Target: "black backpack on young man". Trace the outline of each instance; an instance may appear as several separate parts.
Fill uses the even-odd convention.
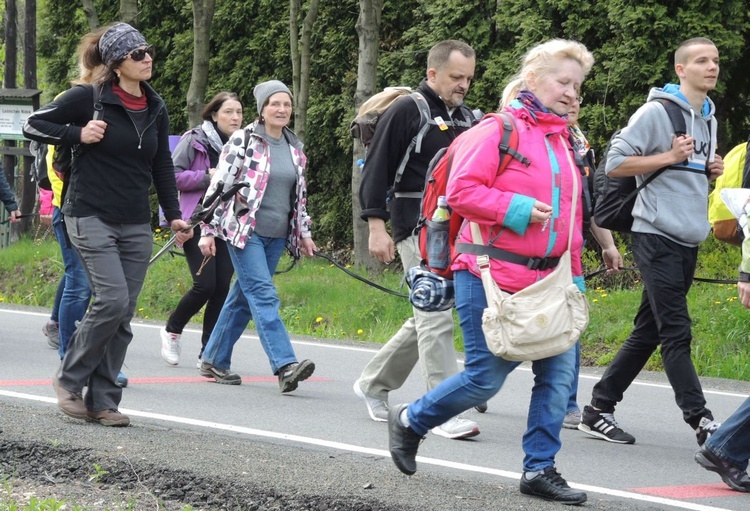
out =
[[[638,192],[644,188],[666,170],[669,167],[659,169],[638,185],[634,176],[624,177],[608,177],[605,171],[608,155],[612,142],[622,130],[620,129],[613,134],[607,145],[602,158],[595,170],[594,181],[595,198],[594,205],[594,217],[598,226],[609,230],[627,233],[631,232],[633,221],[632,212]],[[686,124],[680,107],[673,102],[666,99],[654,99],[663,105],[670,119],[676,137],[686,135]]]

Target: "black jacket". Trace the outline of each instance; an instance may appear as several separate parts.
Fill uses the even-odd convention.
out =
[[[411,141],[420,129],[420,113],[415,101],[406,95],[393,103],[380,118],[367,154],[359,194],[360,205],[362,209],[361,216],[363,220],[373,217],[391,220],[394,242],[399,242],[410,236],[419,218],[420,200],[412,198],[395,198],[386,206],[387,191],[392,187],[398,166]],[[425,135],[420,153],[411,155],[396,191],[405,192],[420,192],[424,190],[425,176],[429,163],[438,150],[449,145],[459,134],[467,129],[450,127],[444,131],[432,126]],[[445,104],[424,80],[417,89],[428,101],[433,119],[439,116],[445,120],[452,119]],[[454,119],[464,121],[469,127],[474,119],[467,119],[462,109],[458,108],[453,111]]]
[[[149,188],[153,180],[160,204],[168,221],[181,218],[169,143],[169,120],[165,104],[159,95],[145,82],[141,82],[148,101],[148,126],[140,133],[117,96],[112,91],[111,83],[104,84],[101,89],[100,102],[103,106],[101,119],[107,123],[106,133],[100,142],[93,144],[82,144],[67,186],[62,213],[75,217],[96,217],[108,222],[129,224],[150,222]],[[82,129],[94,116],[93,86],[75,86],[51,103],[39,109],[27,118],[23,131],[28,138],[50,144],[79,144]]]

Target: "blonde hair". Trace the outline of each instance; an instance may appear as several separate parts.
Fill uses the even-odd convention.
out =
[[[567,59],[573,59],[581,65],[585,76],[590,72],[594,62],[594,57],[583,44],[573,40],[553,39],[532,48],[523,56],[521,70],[513,76],[503,91],[501,103],[501,107],[506,106],[516,97],[519,91],[527,87],[525,79],[530,73],[538,77],[542,76],[556,69],[560,60]]]

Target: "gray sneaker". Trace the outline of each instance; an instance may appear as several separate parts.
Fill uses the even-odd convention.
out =
[[[199,370],[201,375],[208,378],[214,378],[217,383],[231,385],[240,385],[242,381],[241,376],[235,373],[231,373],[230,371],[219,368],[206,362],[202,362]]]
[[[360,385],[358,379],[353,386],[354,393],[361,399],[363,400],[367,408],[368,413],[372,420],[379,422],[388,422],[388,413],[389,407],[386,401],[371,397],[365,394]]]
[[[445,438],[452,439],[463,439],[473,437],[480,433],[479,428],[477,423],[465,418],[460,414],[459,414],[439,426],[432,429],[432,433]]]
[[[570,429],[578,429],[578,425],[582,422],[581,421],[582,416],[580,411],[577,410],[567,411],[563,423],[563,428]]]
[[[59,349],[59,324],[51,320],[49,320],[42,329],[43,334],[47,337],[47,341],[49,346],[54,349]]]

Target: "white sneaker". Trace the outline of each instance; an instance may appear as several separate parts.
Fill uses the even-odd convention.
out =
[[[441,425],[432,429],[432,433],[445,438],[452,439],[463,439],[473,437],[480,433],[478,425],[476,422],[466,419],[460,414]]]
[[[389,409],[387,402],[366,395],[359,385],[359,381],[355,381],[353,388],[356,395],[365,402],[368,412],[368,413],[372,420],[379,422],[387,422]]]
[[[180,340],[181,335],[167,332],[165,327],[160,330],[161,344],[161,356],[165,362],[171,365],[178,365],[181,351]]]
[[[202,364],[202,359],[199,358],[196,365],[197,368],[200,369]]]

